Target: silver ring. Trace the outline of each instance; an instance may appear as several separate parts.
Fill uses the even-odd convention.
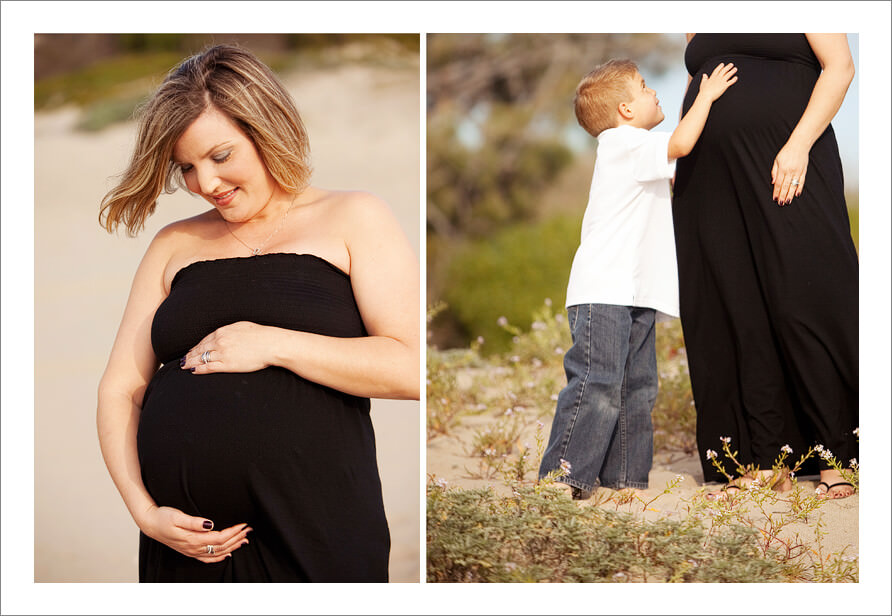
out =
[[[211,351],[207,351],[203,352],[200,357],[201,361],[205,364],[209,363],[209,355]]]
[[[791,182],[791,186],[798,186],[800,182],[799,181],[798,179],[793,179]]]
[[[214,555],[215,553],[215,549],[213,545],[207,545],[206,548],[206,553],[210,555]]]

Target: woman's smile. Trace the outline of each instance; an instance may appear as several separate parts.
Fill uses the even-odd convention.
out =
[[[216,206],[221,207],[225,206],[230,204],[234,197],[238,188],[237,187],[218,195],[213,195],[212,198],[214,201]]]

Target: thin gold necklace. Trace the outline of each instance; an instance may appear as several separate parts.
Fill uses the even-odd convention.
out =
[[[287,217],[294,205],[294,202],[297,195],[295,194],[292,198],[291,202],[283,217],[279,223],[269,236],[256,248],[249,245],[239,238],[232,230],[225,218],[223,220],[229,232],[234,238],[251,251],[252,256],[260,255],[267,244],[272,238],[283,226]]]

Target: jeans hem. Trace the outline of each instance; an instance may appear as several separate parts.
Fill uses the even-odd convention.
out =
[[[576,480],[565,477],[561,477],[554,480],[557,482],[562,483],[578,489],[588,493],[593,493],[597,488],[597,486],[593,486]]]
[[[622,481],[609,484],[602,484],[602,486],[613,490],[632,489],[648,489],[649,485],[647,481],[642,482],[630,481]]]

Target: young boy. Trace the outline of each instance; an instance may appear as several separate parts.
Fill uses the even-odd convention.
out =
[[[599,141],[588,204],[583,219],[581,241],[572,265],[566,303],[573,344],[563,359],[568,383],[560,393],[548,444],[539,471],[540,478],[560,469],[570,472],[557,480],[570,486],[573,499],[589,499],[596,487],[646,489],[653,456],[652,411],[658,388],[655,351],[655,319],[657,311],[678,317],[677,276],[669,181],[674,173],[675,159],[689,154],[703,130],[711,105],[737,79],[734,65],[718,65],[710,76],[703,75],[698,96],[673,133],[648,132],[665,118],[654,91],[646,86],[633,61],[613,59],[592,71],[578,84],[574,105],[578,123]]]

